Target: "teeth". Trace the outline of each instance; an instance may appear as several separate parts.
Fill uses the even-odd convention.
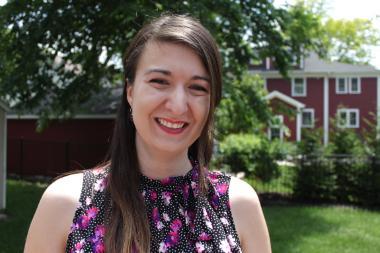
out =
[[[158,119],[159,123],[164,126],[170,128],[174,129],[178,129],[183,127],[185,123],[173,123],[166,121],[162,119]]]

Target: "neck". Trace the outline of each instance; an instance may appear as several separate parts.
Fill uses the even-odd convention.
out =
[[[187,154],[187,150],[179,152],[173,153],[163,151],[155,150],[154,151],[148,148],[140,141],[136,137],[136,145],[137,155],[141,172],[141,173],[150,178],[155,179],[161,179],[166,178],[172,176],[178,176],[185,175],[192,167],[192,165],[188,158]]]

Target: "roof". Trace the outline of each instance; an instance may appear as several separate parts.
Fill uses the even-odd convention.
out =
[[[380,74],[380,70],[377,70],[374,66],[368,65],[349,64],[345,63],[337,62],[332,62],[321,59],[316,53],[312,52],[313,53],[310,53],[308,57],[305,57],[304,64],[304,71],[307,72],[313,73],[314,72],[321,72],[344,73],[350,73],[354,72],[357,73],[361,73],[376,72]]]
[[[120,103],[123,91],[123,86],[115,86],[117,87],[103,88],[100,92],[92,94],[91,98],[87,101],[79,106],[79,107],[75,112],[74,118],[79,119],[102,119],[115,118],[116,113]],[[7,118],[12,119],[39,119],[38,112],[41,108],[34,108],[33,110],[20,112],[12,109],[8,112]]]
[[[264,97],[269,100],[276,98],[280,100],[297,108],[297,109],[301,109],[305,107],[305,104],[302,103],[278,91],[273,91]]]
[[[304,58],[303,65],[303,69],[289,70],[289,76],[318,76],[316,77],[324,76],[342,76],[353,75],[357,76],[364,77],[380,76],[380,70],[370,65],[350,64],[333,61],[329,61],[321,59],[315,52],[311,52]],[[262,69],[260,70],[251,70],[251,73],[260,75],[264,77],[281,77],[279,71],[275,70],[270,70]]]

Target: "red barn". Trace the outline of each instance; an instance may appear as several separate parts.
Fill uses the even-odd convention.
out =
[[[316,54],[312,53],[297,63],[289,73],[289,79],[284,79],[275,68],[273,62],[268,58],[262,65],[253,67],[250,73],[257,74],[264,78],[270,104],[275,108],[278,103],[282,103],[293,109],[295,116],[288,116],[278,111],[278,117],[289,130],[285,132],[281,126],[271,126],[268,130],[268,136],[271,138],[284,138],[293,141],[298,141],[302,139],[301,132],[301,128],[322,128],[324,136],[324,143],[327,144],[329,139],[329,131],[332,126],[331,118],[339,118],[339,127],[354,128],[359,130],[366,127],[365,119],[369,120],[374,122],[379,115],[380,97],[380,71],[372,66],[366,65],[357,65],[334,62],[330,62],[320,59]]]
[[[89,168],[103,161],[108,150],[112,135],[116,110],[121,94],[122,88],[115,88],[96,95],[78,110],[81,114],[77,115],[73,118],[65,121],[53,120],[46,130],[40,133],[36,132],[37,121],[38,116],[31,114],[18,115],[14,113],[9,113],[7,117],[8,131],[7,165],[8,173],[24,176],[33,176],[37,175],[50,176],[56,176],[63,172],[75,169]]]

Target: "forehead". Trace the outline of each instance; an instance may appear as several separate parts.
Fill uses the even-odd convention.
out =
[[[208,76],[208,73],[199,55],[191,48],[187,46],[182,44],[169,42],[165,42],[151,41],[146,44],[141,55],[137,65],[136,74],[138,74],[149,69],[156,68],[165,69],[171,72],[176,73],[191,75],[197,75]]]

